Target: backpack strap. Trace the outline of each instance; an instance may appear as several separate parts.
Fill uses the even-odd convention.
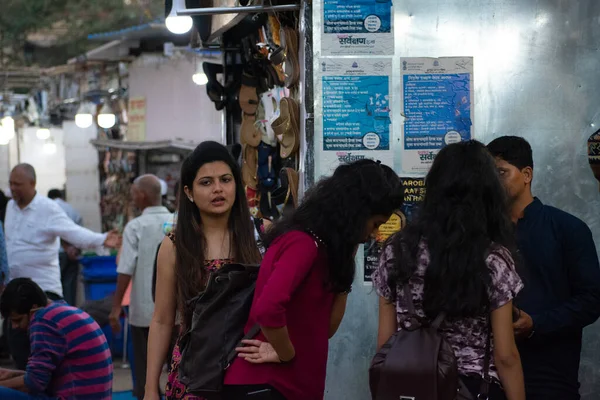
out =
[[[446,317],[446,313],[443,311],[442,310],[432,322],[430,326],[435,329],[438,330],[445,319]]]
[[[247,340],[254,339],[258,334],[260,330],[261,329],[259,324],[254,324],[250,329],[244,336],[241,340]],[[230,351],[227,357],[227,366],[224,368],[226,369],[230,366],[233,361],[237,356],[237,352],[236,352],[235,348]]]

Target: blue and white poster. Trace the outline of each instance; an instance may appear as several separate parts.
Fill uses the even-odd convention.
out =
[[[391,125],[390,110],[391,105],[390,90],[390,83],[391,61],[384,59],[376,61],[362,59],[358,60],[344,59],[331,60],[327,59],[322,62],[322,82],[323,150],[331,151],[389,150]]]
[[[402,171],[411,174],[426,174],[440,149],[449,144],[473,139],[473,61],[471,57],[454,57],[450,58],[401,58],[402,78],[402,111],[405,118],[403,128]]]
[[[392,0],[323,0],[323,20],[322,55],[394,55],[393,21]]]

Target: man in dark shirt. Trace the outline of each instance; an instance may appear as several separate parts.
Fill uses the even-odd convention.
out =
[[[508,193],[512,219],[516,226],[516,235],[519,254],[516,261],[522,261],[523,265],[520,271],[526,286],[516,299],[514,330],[517,337],[523,366],[528,400],[580,400],[578,378],[583,328],[595,322],[600,315],[600,269],[595,246],[590,229],[583,221],[561,210],[545,205],[532,195],[533,162],[531,145],[523,138],[505,136],[495,140],[488,145],[488,149],[495,158],[499,173]]]

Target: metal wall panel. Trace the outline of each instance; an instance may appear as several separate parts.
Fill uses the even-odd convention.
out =
[[[395,2],[395,45],[393,91],[396,101],[394,108],[394,137],[400,139],[400,78],[399,57],[474,56],[475,105],[474,124],[476,138],[485,142],[504,134],[522,135],[532,143],[536,165],[534,191],[543,201],[572,213],[588,223],[600,245],[600,193],[586,161],[586,138],[600,126],[600,0],[406,0]],[[374,353],[377,324],[377,299],[372,290],[357,283],[350,297],[346,316],[338,334],[331,342],[327,382],[327,399],[361,400],[369,398],[367,372],[370,359]],[[596,399],[600,394],[600,324],[586,329],[580,374],[583,399]],[[318,75],[322,1],[314,1],[314,71]],[[319,76],[315,75],[315,112],[319,109],[320,97]],[[315,114],[315,136],[322,134],[320,116]],[[316,176],[320,175],[317,151],[315,157]],[[399,143],[396,139],[395,157],[400,157]]]

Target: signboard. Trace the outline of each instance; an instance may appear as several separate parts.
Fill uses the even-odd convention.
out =
[[[321,64],[322,72],[322,117],[323,129],[322,142],[315,145],[322,153],[321,158],[327,170],[331,171],[342,162],[349,162],[365,158],[378,160],[393,167],[393,157],[390,149],[391,117],[390,75],[392,67],[390,59],[376,59],[323,59]]]
[[[391,0],[323,0],[323,31],[321,36],[322,50],[322,55],[394,55],[393,6]]]
[[[127,137],[128,141],[144,141],[146,137],[146,101],[145,97],[134,97],[129,99],[128,117],[129,121],[128,120]]]
[[[449,144],[472,139],[473,137],[473,57],[453,57],[451,58],[401,58],[402,93],[402,112],[405,117],[403,129],[402,171],[406,173],[426,174],[436,155],[442,147]]]

